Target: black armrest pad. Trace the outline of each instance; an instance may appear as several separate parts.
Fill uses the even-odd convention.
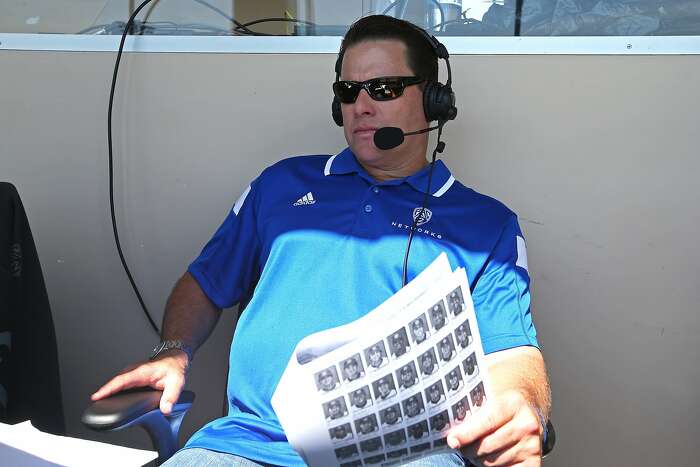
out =
[[[107,398],[91,403],[84,412],[81,419],[82,423],[92,429],[102,431],[118,428],[159,407],[162,391],[154,390],[147,387],[122,392]],[[190,391],[182,391],[179,400],[173,408],[174,412],[188,409],[194,401],[194,393]]]
[[[547,438],[543,446],[543,450],[542,455],[543,457],[549,454],[553,450],[556,440],[556,434],[555,429],[551,421],[547,420]]]

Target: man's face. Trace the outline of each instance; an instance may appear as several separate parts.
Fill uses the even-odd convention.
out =
[[[387,397],[390,392],[390,388],[389,383],[383,380],[379,383],[378,388],[381,397]]]
[[[419,320],[414,322],[413,329],[413,333],[417,341],[422,341],[425,337],[426,336],[424,327],[422,321]]]
[[[378,348],[373,346],[370,350],[368,355],[370,364],[375,367],[378,367],[381,363],[382,359],[382,355]]]
[[[450,372],[448,380],[450,389],[455,390],[459,385],[459,380],[457,375],[453,372]]]
[[[398,416],[397,412],[394,407],[389,407],[386,412],[385,419],[388,424],[394,424],[398,420]]]
[[[452,351],[448,341],[442,340],[444,341],[441,341],[440,349],[442,357],[445,361],[451,357]]]
[[[332,418],[336,418],[340,413],[341,409],[340,404],[336,401],[331,401],[329,405],[329,413],[331,417]]]
[[[419,85],[405,87],[402,97],[387,101],[376,101],[371,99],[365,90],[360,91],[357,100],[351,104],[341,104],[345,137],[350,147],[360,163],[372,174],[377,170],[393,172],[402,171],[404,175],[415,172],[426,165],[427,134],[407,137],[403,144],[391,150],[379,150],[374,144],[373,137],[376,129],[387,126],[399,127],[406,132],[421,129],[428,126],[423,109],[423,95]],[[363,81],[378,77],[397,76],[415,76],[408,64],[406,57],[406,46],[398,40],[368,40],[355,44],[347,49],[343,58],[340,80]]]
[[[440,430],[445,426],[446,422],[445,418],[443,413],[436,415],[434,419],[433,420],[435,429]]]
[[[355,359],[350,359],[345,366],[346,376],[348,380],[352,380],[356,379],[359,375],[359,369],[358,364]]]
[[[395,334],[392,339],[392,345],[395,352],[396,353],[402,352],[404,349],[404,342],[403,337],[399,334]]]
[[[323,372],[320,378],[321,387],[326,390],[332,389],[334,386],[334,379],[332,374],[330,371],[327,371]]]
[[[408,387],[409,386],[413,383],[414,378],[413,371],[409,368],[411,367],[406,367],[401,370],[401,377],[404,387]]]
[[[418,401],[414,398],[410,398],[408,401],[406,406],[407,412],[410,416],[414,416],[418,414],[419,408]]]
[[[372,431],[373,427],[371,422],[369,418],[365,418],[360,421],[360,431],[363,433],[368,433]]]
[[[360,388],[353,393],[353,398],[355,406],[361,408],[365,406],[367,399],[365,393]]]
[[[443,326],[445,321],[444,316],[439,306],[435,305],[432,310],[433,318],[434,323],[436,328],[439,328]]]
[[[476,389],[473,400],[474,401],[474,405],[481,406],[483,401],[483,394],[477,387],[477,391]]]
[[[475,364],[473,360],[474,359],[469,358],[471,359],[466,360],[466,370],[469,375],[470,375],[474,372],[475,368]]]
[[[433,403],[437,403],[440,399],[440,393],[437,387],[432,387],[430,390],[429,395],[430,401]]]
[[[456,409],[456,418],[460,420],[464,419],[466,415],[466,409],[463,402],[459,401],[457,404]]]
[[[424,373],[428,373],[428,374],[432,372],[434,366],[432,356],[431,358],[429,354],[427,354],[422,357],[421,363],[423,370]]]
[[[459,343],[461,344],[467,341],[467,335],[466,330],[463,325],[462,325],[457,328],[456,332],[456,336]]]

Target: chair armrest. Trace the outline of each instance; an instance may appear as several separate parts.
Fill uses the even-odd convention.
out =
[[[148,388],[140,388],[133,390],[127,390],[102,400],[92,402],[86,409],[81,418],[82,423],[93,430],[100,431],[120,430],[135,425],[140,425],[147,431],[159,456],[157,465],[169,458],[177,449],[177,442],[179,427],[184,416],[191,406],[194,400],[194,393],[190,391],[182,391],[180,397],[174,406],[170,415],[164,416],[159,408],[162,391],[155,390]]]
[[[133,390],[127,390],[107,398],[93,402],[85,410],[81,419],[82,423],[93,430],[100,431],[118,430],[127,427],[147,413],[159,408],[162,391],[155,390],[148,388],[141,388]],[[185,390],[181,394],[179,400],[173,407],[173,414],[185,412],[191,407],[195,396],[193,392]]]
[[[542,457],[543,458],[549,454],[553,450],[556,440],[556,435],[554,427],[552,423],[548,419],[547,424],[547,435],[546,439],[543,444],[543,448]]]

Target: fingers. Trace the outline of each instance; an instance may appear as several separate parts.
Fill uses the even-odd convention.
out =
[[[453,448],[462,447],[461,452],[476,465],[487,467],[522,465],[522,467],[539,466],[541,462],[541,428],[539,418],[535,411],[519,393],[512,392],[498,398],[494,398],[465,422],[455,427],[448,433],[447,442]]]
[[[450,430],[447,437],[447,442],[450,447],[454,449],[470,444],[483,437],[491,433],[509,421],[514,415],[512,408],[497,402],[489,401],[486,405],[479,410],[469,419]]]
[[[109,396],[124,390],[136,387],[150,387],[163,391],[160,401],[160,409],[165,415],[169,415],[172,411],[173,406],[178,400],[185,383],[186,366],[181,363],[177,358],[167,357],[158,360],[129,367],[122,373],[113,378],[91,396],[91,400],[95,401]]]
[[[515,436],[512,422],[509,422],[496,431],[476,441],[465,446],[461,450],[464,455],[471,459],[478,459],[502,451],[515,445],[519,440]]]
[[[184,376],[176,374],[169,374],[164,380],[163,393],[160,402],[160,410],[165,415],[169,415],[172,411],[173,406],[177,401],[184,386]]]
[[[91,400],[95,401],[104,398],[121,391],[135,387],[148,386],[150,382],[145,373],[140,369],[143,367],[138,367],[130,371],[121,374],[113,378],[91,395]]]
[[[527,439],[517,443],[511,446],[486,455],[475,457],[470,457],[463,453],[472,463],[478,466],[489,467],[499,467],[503,466],[514,467],[518,466],[523,467],[541,467],[541,458],[537,445],[540,440],[532,439]]]

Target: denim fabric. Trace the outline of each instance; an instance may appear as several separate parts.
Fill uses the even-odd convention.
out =
[[[231,454],[212,451],[200,448],[192,448],[179,451],[165,463],[161,467],[264,467],[264,464],[259,464],[244,458]],[[445,453],[418,459],[405,464],[401,464],[401,467],[464,467],[465,463],[459,455],[455,453]]]
[[[443,453],[421,458],[401,465],[401,467],[464,467],[472,464],[466,464],[462,457],[458,454],[453,452],[454,453]]]
[[[164,467],[263,467],[263,465],[232,454],[213,451],[200,448],[192,448],[179,451],[161,466]]]

